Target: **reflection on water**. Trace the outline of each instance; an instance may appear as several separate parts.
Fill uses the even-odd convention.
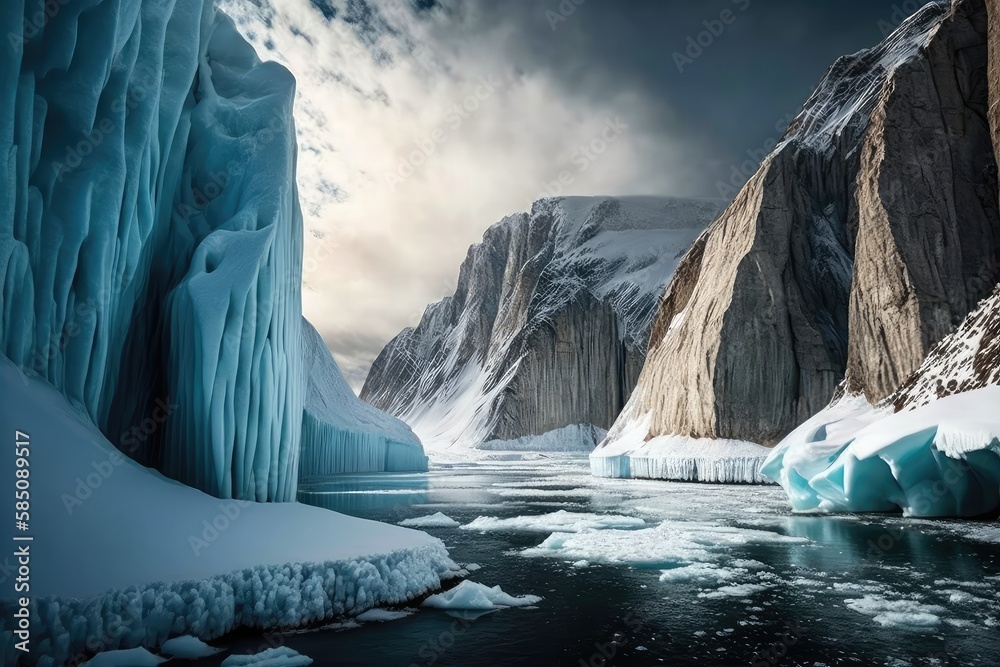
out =
[[[335,475],[322,478],[307,479],[299,485],[298,502],[332,510],[346,514],[363,517],[377,511],[427,502],[430,485],[427,473],[361,473]]]

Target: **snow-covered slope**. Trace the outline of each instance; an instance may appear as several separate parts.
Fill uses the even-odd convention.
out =
[[[80,653],[140,646],[155,647],[172,636],[190,634],[208,640],[242,627],[261,629],[295,626],[403,601],[436,588],[457,570],[440,541],[417,531],[341,515],[331,511],[295,503],[261,503],[218,499],[169,479],[122,456],[90,422],[89,417],[66,402],[54,388],[37,379],[29,380],[0,354],[0,386],[7,388],[0,403],[0,424],[13,443],[17,429],[30,454],[30,518],[28,531],[14,533],[13,516],[3,534],[8,545],[13,535],[30,536],[31,654],[16,653],[11,632],[17,595],[10,580],[0,590],[0,665],[79,663]],[[0,478],[15,480],[14,452],[0,458]]]
[[[302,319],[303,353],[308,373],[308,383],[303,418],[303,430],[299,468],[301,477],[348,472],[414,471],[427,470],[427,460],[419,440],[405,423],[359,400],[342,374],[320,335],[309,322]]]
[[[404,330],[378,355],[360,397],[408,422],[429,450],[469,447],[488,440],[510,441],[573,425],[609,426],[627,399],[641,366],[658,297],[681,255],[719,211],[719,202],[645,197],[568,197],[537,201],[530,212],[509,216],[487,230],[482,243],[472,247],[461,269],[456,294],[427,308],[417,328]]]
[[[653,328],[647,360],[630,401],[593,458],[621,456],[628,448],[616,442],[695,438],[706,444],[709,459],[725,453],[707,440],[739,441],[773,445],[828,404],[845,378],[849,391],[880,402],[917,369],[933,346],[950,333],[1000,279],[1000,229],[996,162],[987,119],[987,13],[982,0],[928,3],[877,47],[837,60],[779,143],[727,209],[683,258],[664,296]],[[627,468],[595,460],[594,472],[611,475]]]

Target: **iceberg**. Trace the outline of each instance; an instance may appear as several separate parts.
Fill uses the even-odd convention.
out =
[[[533,605],[541,601],[542,597],[531,595],[516,597],[505,593],[499,586],[489,587],[483,584],[466,580],[450,590],[430,596],[423,602],[422,606],[450,610],[477,611],[490,611],[507,607],[523,607]]]
[[[302,422],[302,436],[299,469],[301,478],[338,473],[427,471],[427,461],[420,440],[405,423],[360,400],[345,379],[320,335],[310,323],[302,319],[302,348],[308,373],[308,384]]]
[[[59,3],[41,27],[28,32],[39,3],[13,0],[4,4],[0,24],[19,46],[0,66],[5,105],[0,112],[0,179],[6,188],[0,209],[0,352],[22,369],[54,385],[128,455],[179,480],[220,497],[259,500],[294,500],[304,384],[299,347],[302,225],[295,182],[296,141],[292,113],[294,78],[277,63],[262,63],[227,18],[205,0],[182,2]],[[168,420],[155,420],[160,402],[174,405]]]
[[[949,396],[895,413],[887,406],[871,406],[864,398],[847,396],[802,425],[775,447],[761,471],[782,485],[796,511],[819,511],[874,512],[902,510],[905,516],[932,517],[957,516],[970,518],[1000,509],[1000,417],[995,409],[1000,403],[1000,386],[991,386]]]

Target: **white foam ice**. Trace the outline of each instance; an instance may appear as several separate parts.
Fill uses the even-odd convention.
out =
[[[844,600],[847,607],[859,613],[872,617],[874,621],[884,626],[900,628],[923,628],[937,626],[941,621],[941,615],[947,611],[942,606],[924,604],[914,600],[900,599],[892,600],[876,595],[867,595],[861,598]]]
[[[210,646],[194,636],[189,635],[185,635],[170,639],[163,643],[160,649],[160,653],[173,658],[184,659],[195,659],[210,656],[222,651],[221,649]]]
[[[501,518],[489,516],[482,516],[463,526],[462,530],[525,532],[551,533],[556,532],[577,533],[589,530],[624,529],[634,529],[646,527],[644,519],[619,515],[572,512],[561,510],[549,514],[520,516],[508,518]]]
[[[431,515],[407,519],[399,522],[400,526],[416,528],[451,528],[460,526],[459,522],[440,512]]]
[[[228,657],[221,663],[221,667],[305,667],[313,662],[312,658],[300,654],[291,648],[283,646],[269,649],[255,654],[232,655]]]
[[[515,597],[504,592],[499,586],[489,587],[479,583],[466,580],[455,587],[447,591],[430,596],[423,602],[423,606],[449,610],[487,611],[509,607],[524,607],[533,605],[541,601],[541,597],[530,595]]]

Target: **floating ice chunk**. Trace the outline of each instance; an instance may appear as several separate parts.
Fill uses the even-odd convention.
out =
[[[84,663],[81,667],[152,667],[164,663],[166,659],[152,654],[143,647],[124,650],[109,651],[100,653],[90,660]]]
[[[442,593],[430,596],[424,601],[423,606],[442,609],[453,610],[485,611],[509,607],[522,607],[534,605],[543,598],[532,595],[527,595],[519,597],[513,597],[502,591],[498,585],[491,588],[479,583],[466,580],[462,582],[456,587]]]
[[[221,663],[221,667],[303,667],[312,664],[313,660],[288,647],[277,647],[255,654],[233,655],[229,656]]]
[[[771,531],[724,526],[719,524],[681,521],[666,521],[653,528],[626,530],[613,529],[575,533],[554,533],[537,546],[523,550],[522,555],[528,557],[554,557],[569,561],[584,560],[601,563],[659,567],[687,565],[698,562],[711,562],[721,557],[722,551],[729,547],[751,544],[807,543],[808,539],[787,536]]]
[[[560,510],[549,514],[533,516],[521,516],[509,518],[479,517],[470,523],[462,526],[462,530],[525,532],[538,532],[542,533],[565,532],[574,533],[590,530],[643,528],[648,526],[643,519],[619,515],[606,515],[591,513],[579,513]]]
[[[195,659],[209,656],[222,651],[223,649],[212,647],[193,636],[189,635],[177,637],[165,641],[159,650],[161,654],[175,658],[184,659]]]
[[[845,600],[845,604],[852,610],[872,617],[875,621],[884,626],[897,627],[926,627],[938,625],[941,621],[940,615],[946,612],[945,608],[935,605],[928,605],[910,600],[888,600],[882,596],[872,595],[867,595],[862,598]]]
[[[663,582],[686,582],[711,579],[721,583],[732,579],[739,575],[738,571],[723,568],[711,563],[694,563],[662,571],[659,580]]]
[[[889,511],[901,508],[906,516],[973,516],[988,513],[1000,507],[1000,416],[995,409],[1000,403],[1000,387],[992,386],[940,399],[915,409],[892,414],[889,408],[869,406],[863,398],[849,397],[828,408],[798,428],[774,449],[762,471],[783,486],[795,511]]]
[[[757,593],[768,590],[770,586],[762,584],[734,584],[736,585],[723,586],[714,591],[705,593],[699,593],[698,598],[717,599],[729,597],[749,597]]]
[[[459,522],[440,512],[431,515],[407,519],[399,522],[399,526],[418,528],[450,528],[460,526]]]
[[[363,622],[384,622],[402,619],[415,613],[415,610],[410,609],[404,610],[389,610],[376,608],[367,611],[357,616],[356,620]]]

